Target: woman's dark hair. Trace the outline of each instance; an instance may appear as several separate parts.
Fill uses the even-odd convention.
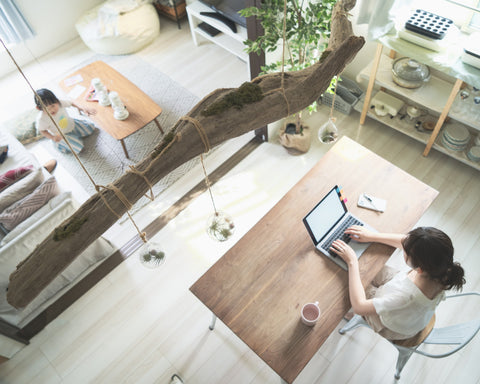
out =
[[[459,263],[453,261],[454,248],[451,239],[442,231],[438,229],[430,227],[419,227],[409,232],[402,242],[404,250],[414,268],[419,268],[430,276],[434,280],[438,282],[444,286],[446,290],[452,289],[461,290],[463,285],[465,284],[464,271]]]
[[[60,104],[59,100],[52,91],[48,90],[49,89],[41,88],[43,89],[38,89],[34,98],[35,103],[38,109],[42,110],[42,101],[45,107],[56,103]],[[41,103],[39,99],[39,97],[41,99]]]

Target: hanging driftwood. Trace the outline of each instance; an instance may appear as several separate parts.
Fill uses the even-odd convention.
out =
[[[199,102],[186,117],[179,120],[149,156],[135,166],[144,176],[129,171],[113,183],[111,189],[105,189],[91,197],[68,219],[42,242],[27,259],[23,261],[11,275],[7,299],[12,306],[19,308],[26,306],[60,273],[82,252],[116,222],[127,210],[125,200],[133,204],[149,190],[145,178],[153,185],[182,164],[223,142],[302,110],[312,103],[327,89],[333,76],[339,74],[354,57],[364,44],[364,38],[352,36],[351,25],[347,18],[347,12],[353,3],[349,0],[346,10],[340,1],[336,4],[332,20],[331,36],[329,47],[318,63],[302,71],[285,73],[282,87],[282,73],[264,75],[236,89],[218,89]]]

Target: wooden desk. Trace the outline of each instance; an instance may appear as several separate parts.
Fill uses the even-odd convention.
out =
[[[286,382],[292,383],[297,376],[337,326],[351,306],[348,297],[348,273],[315,251],[313,244],[301,220],[335,184],[343,186],[348,209],[380,231],[405,233],[411,229],[436,197],[438,192],[348,138],[344,137],[320,160],[308,174],[304,177],[234,246],[196,282],[190,289],[199,299]],[[395,249],[380,244],[372,244],[359,260],[363,285],[368,285]],[[387,199],[387,209],[383,214],[356,207],[359,194],[364,192]],[[313,328],[305,326],[300,319],[300,310],[303,303],[318,301],[322,312],[321,319]]]
[[[85,87],[85,91],[81,93],[81,95],[74,99],[75,104],[83,108],[96,109],[96,114],[88,117],[97,124],[105,131],[113,137],[121,142],[126,157],[129,158],[124,139],[142,128],[153,120],[163,134],[163,131],[156,119],[162,111],[162,108],[156,104],[153,100],[135,85],[114,69],[107,64],[101,61],[96,61],[84,67],[69,75],[64,79],[60,83],[61,88],[68,94],[78,85]],[[111,106],[104,107],[95,102],[88,101],[84,98],[93,78],[100,78],[101,81],[109,91],[116,91],[129,112],[128,118],[121,121],[114,118],[113,114],[113,110]],[[70,86],[66,85],[65,80],[69,79],[77,75],[81,75],[82,81]]]

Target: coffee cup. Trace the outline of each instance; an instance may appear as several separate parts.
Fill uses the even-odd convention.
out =
[[[321,312],[317,302],[313,303],[308,303],[303,306],[301,312],[301,318],[303,323],[308,326],[312,326],[316,323],[320,316]]]

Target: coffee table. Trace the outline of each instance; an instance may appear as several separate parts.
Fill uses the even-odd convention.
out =
[[[86,89],[82,92],[72,99],[79,106],[83,108],[96,109],[96,114],[88,117],[96,123],[106,132],[116,139],[120,141],[126,157],[129,158],[128,152],[125,144],[124,139],[142,128],[153,120],[162,133],[164,131],[156,119],[162,111],[162,108],[156,104],[153,100],[129,80],[107,64],[102,61],[96,61],[84,67],[83,67],[69,75],[60,82],[60,87],[68,94],[76,93],[75,91],[81,87]],[[129,112],[128,118],[124,120],[116,120],[113,115],[113,110],[111,106],[104,107],[98,104],[98,102],[87,101],[85,98],[93,78],[99,78],[109,91],[116,91]],[[81,81],[70,85],[69,80],[76,78],[79,74]]]
[[[350,139],[343,137],[278,203],[215,264],[191,286],[190,290],[202,302],[223,322],[279,375],[284,382],[292,383],[308,362],[338,325],[351,306],[348,295],[348,272],[315,251],[313,244],[302,222],[303,218],[334,185],[341,185],[347,198],[347,208],[357,216],[380,231],[404,233],[410,230],[437,196],[438,192]],[[372,244],[362,256],[359,261],[363,286],[369,284],[393,252],[393,248],[379,244]],[[388,203],[384,214],[357,207],[356,203],[359,195],[364,192],[386,199]],[[304,303],[318,301],[322,313],[319,322],[312,328],[301,323],[300,311]]]

